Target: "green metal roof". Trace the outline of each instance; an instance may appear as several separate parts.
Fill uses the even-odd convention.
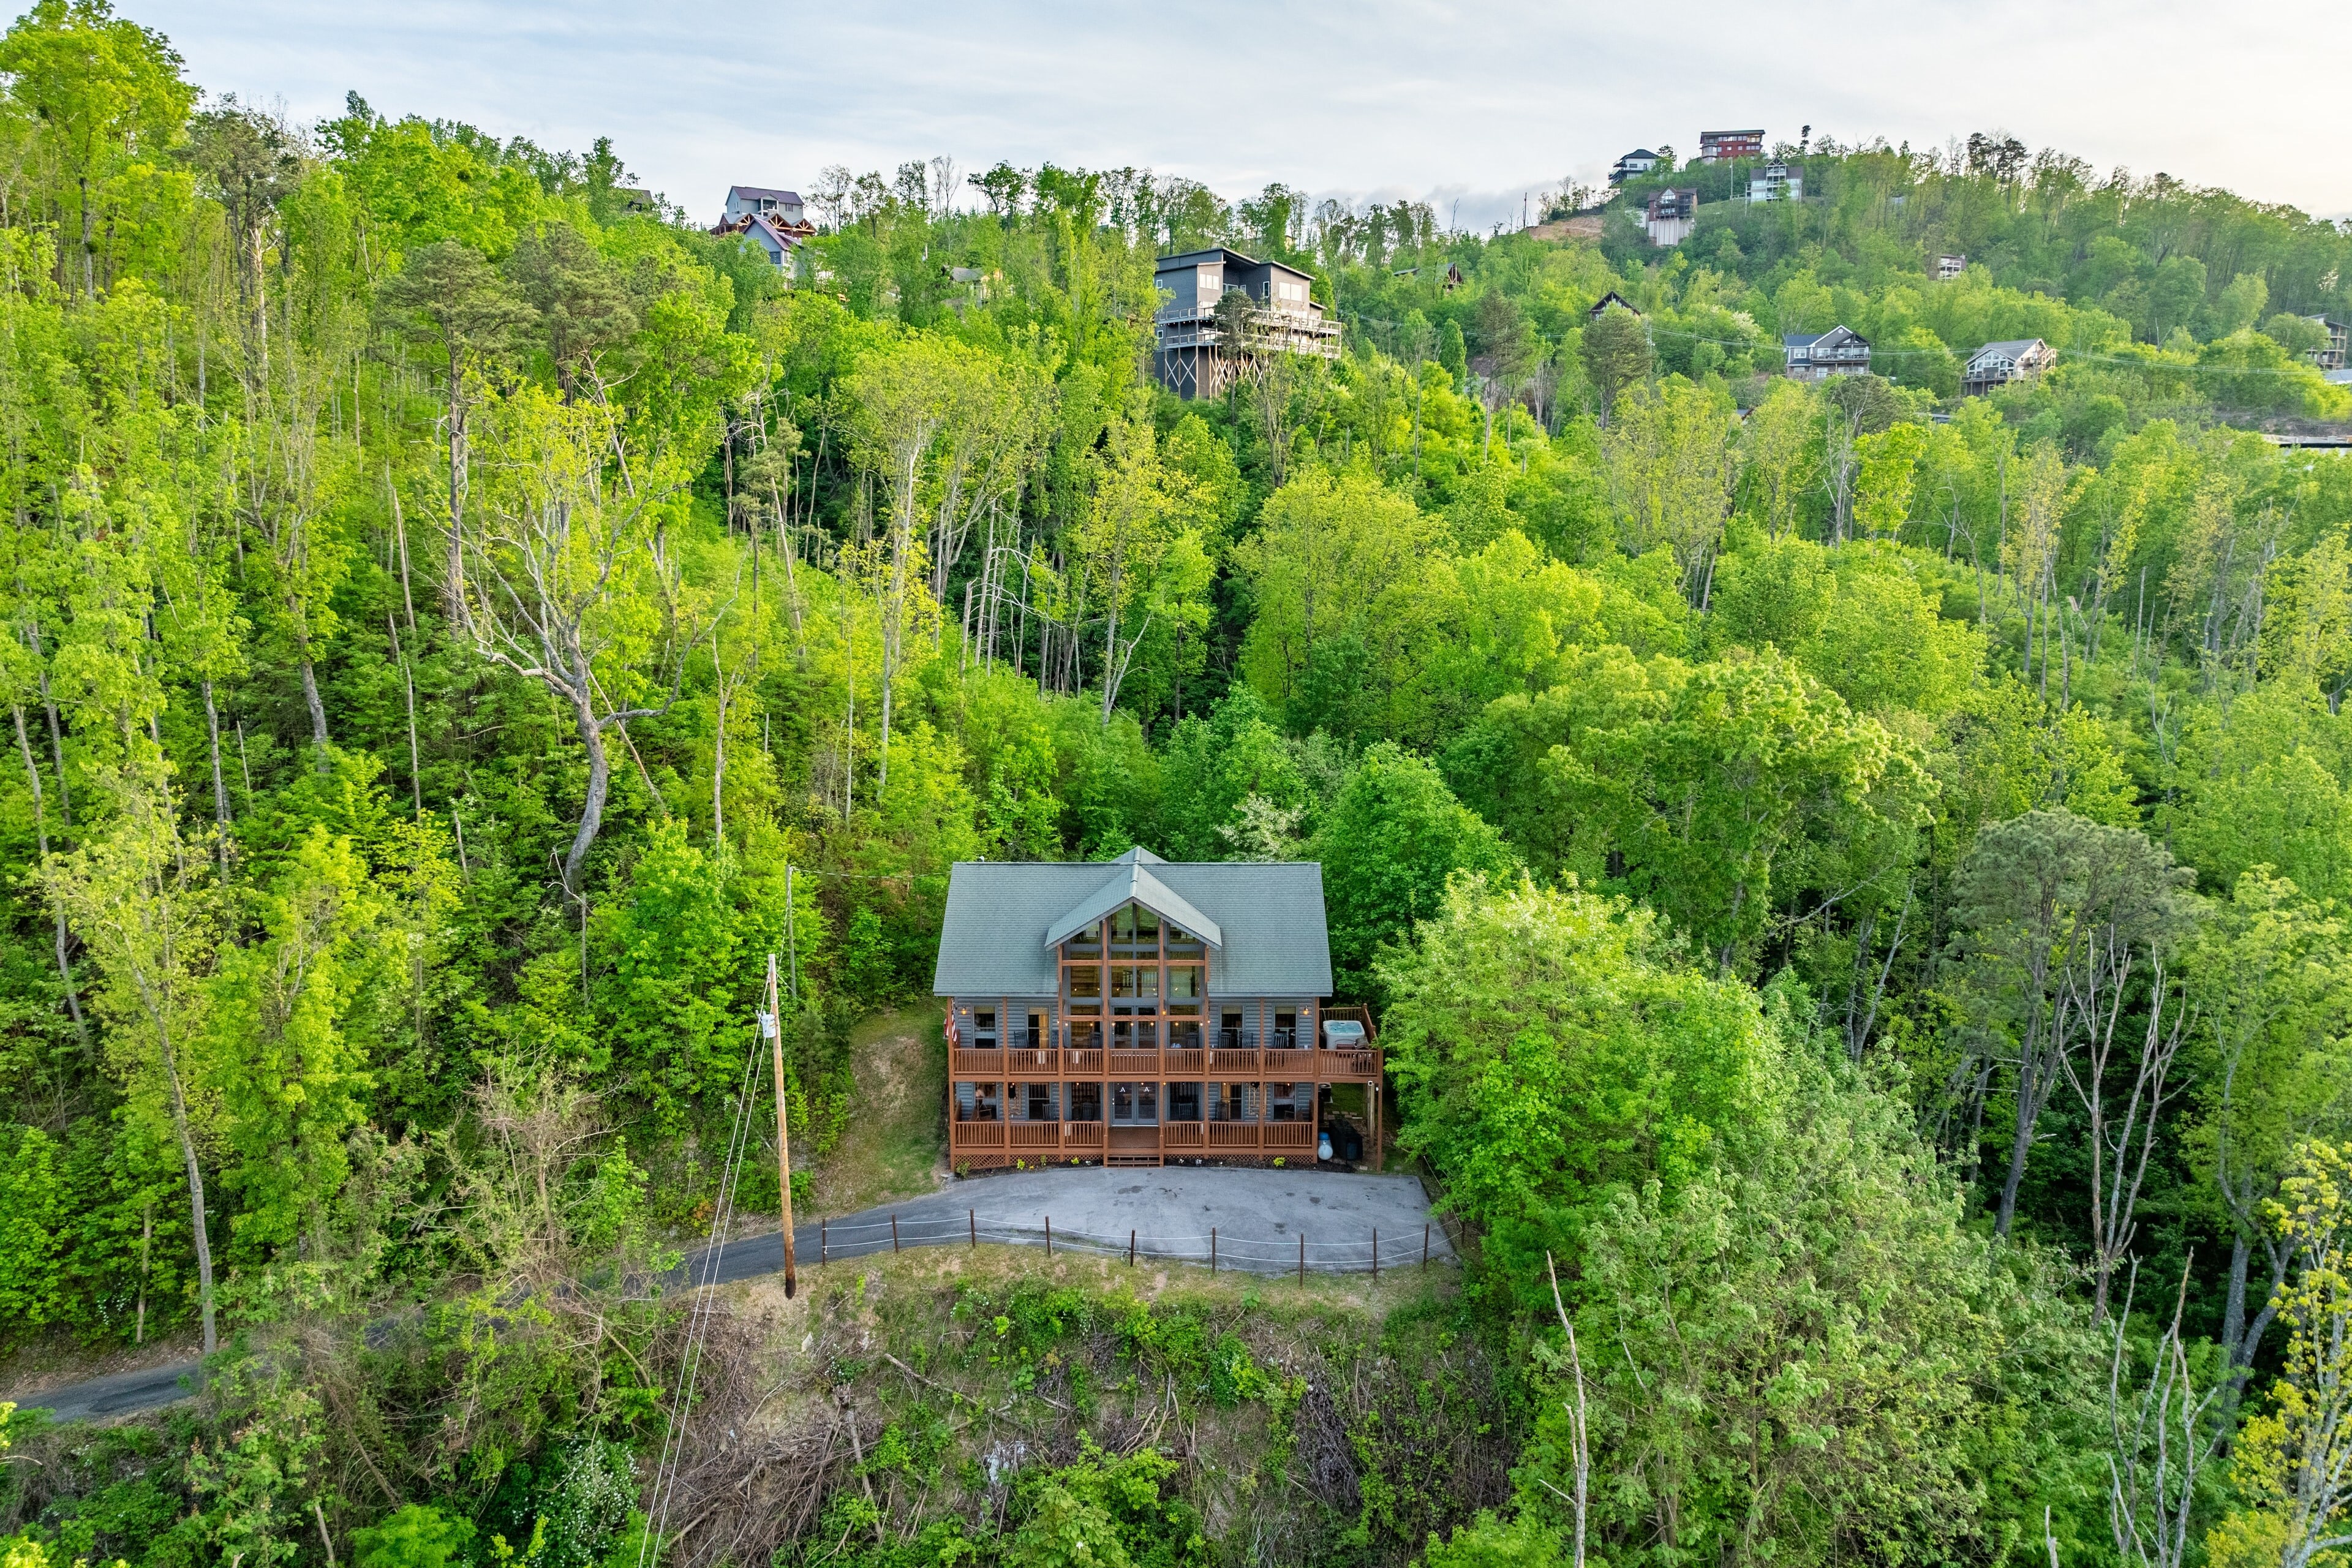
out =
[[[1133,900],[1207,942],[1210,994],[1326,997],[1331,991],[1327,925],[1319,864],[1239,862],[1170,863],[1137,849],[1113,862],[959,862],[952,868],[934,984],[937,995],[1047,996],[1058,990],[1055,948],[1068,934]]]

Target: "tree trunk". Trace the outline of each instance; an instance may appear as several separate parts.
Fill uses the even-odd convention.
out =
[[[193,1236],[198,1268],[205,1356],[211,1357],[218,1349],[215,1303],[214,1273],[208,1237],[206,1203],[200,1163],[193,1142],[184,1091],[168,1026],[159,1013],[157,1022],[159,1043],[170,1089],[173,1125],[186,1164],[192,1209]]]
[[[2242,1364],[2241,1348],[2245,1328],[2246,1292],[2252,1246],[2248,1238],[2241,1233],[2233,1241],[2221,1339],[2230,1364],[2233,1369]]]
[[[313,730],[313,742],[320,766],[324,769],[330,744],[323,705],[313,667],[307,633],[299,643],[299,666],[302,687]]]
[[[37,847],[45,877],[48,867],[49,847],[46,832],[43,795],[20,704],[11,707],[21,755],[26,767],[33,801]],[[63,906],[51,897],[54,923],[55,952],[65,991],[68,1011],[79,1039],[87,1046],[87,1031],[68,957],[67,923]]]
[[[595,720],[586,698],[574,700],[575,723],[589,759],[589,776],[581,825],[562,867],[563,887],[576,900],[582,897],[581,876],[586,857],[599,832],[609,789],[610,766],[601,724]]]
[[[2005,1240],[2011,1233],[2018,1196],[2033,1138],[2038,1110],[2034,1092],[2036,1073],[2030,1055],[2021,1061],[2017,1099],[2017,1114],[2011,1157],[1997,1213],[1996,1236]]]
[[[90,204],[88,176],[84,174],[78,182],[80,201],[83,289],[85,298],[94,299],[94,209]]]
[[[216,824],[220,833],[219,853],[224,881],[229,873],[227,842],[231,814],[222,763],[218,719],[212,680],[207,675],[202,681],[202,692],[207,718],[210,763],[215,805]]]

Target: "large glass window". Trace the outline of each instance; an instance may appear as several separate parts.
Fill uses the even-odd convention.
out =
[[[1113,957],[1138,957],[1156,959],[1160,956],[1159,944],[1160,920],[1156,912],[1138,905],[1129,904],[1112,916],[1110,937]]]
[[[1122,1081],[1111,1083],[1111,1120],[1114,1124],[1151,1124],[1159,1121],[1159,1085],[1150,1081]]]
[[[1112,1048],[1122,1050],[1150,1050],[1158,1047],[1158,1026],[1156,1021],[1118,1019],[1112,1023]]]
[[[1075,1122],[1100,1122],[1103,1119],[1102,1085],[1098,1082],[1074,1082],[1067,1085],[1068,1120]]]
[[[1200,1010],[1202,970],[1197,966],[1187,964],[1170,964],[1166,971],[1166,1011],[1171,1015],[1196,1016]]]
[[[1202,1083],[1176,1081],[1167,1084],[1168,1119],[1171,1121],[1199,1121],[1202,1120]]]
[[[1063,943],[1064,955],[1068,958],[1098,957],[1101,950],[1102,928],[1100,921],[1079,930]]]
[[[1202,938],[1170,924],[1164,931],[1167,955],[1171,958],[1196,958],[1202,954],[1204,944]]]
[[[1276,1082],[1266,1085],[1268,1119],[1274,1121],[1293,1121],[1307,1119],[1311,1091],[1301,1092],[1301,1086],[1286,1082]]]
[[[973,1013],[973,1033],[972,1045],[974,1048],[992,1049],[998,1047],[997,1014],[992,1010],[978,1010]]]
[[[1159,1012],[1160,971],[1157,967],[1114,965],[1110,970],[1112,1010],[1114,1014],[1152,1014]]]
[[[1102,1004],[1102,970],[1100,964],[1087,963],[1068,966],[1066,1006],[1070,1013],[1081,1015],[1100,1014]]]
[[[1053,1121],[1058,1120],[1059,1085],[1055,1082],[1015,1083],[1011,1090],[1015,1119],[1032,1121]]]

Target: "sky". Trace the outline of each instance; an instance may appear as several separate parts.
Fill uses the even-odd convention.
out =
[[[456,119],[552,148],[582,149],[606,134],[639,180],[709,222],[732,183],[808,188],[831,163],[864,171],[945,155],[971,173],[995,163],[1143,168],[1200,179],[1230,201],[1278,181],[1318,197],[1430,200],[1443,223],[1476,230],[1518,221],[1523,199],[1572,180],[1598,184],[1617,155],[1638,145],[1695,153],[1700,130],[1764,127],[1773,142],[1812,132],[1934,149],[1984,129],[2143,174],[2159,172],[2331,217],[2352,216],[2344,84],[2352,50],[2352,8],[2339,0],[2252,0],[2226,8],[2174,0],[1785,0],[1774,5],[1689,0],[1675,5],[1413,0],[1163,0],[1157,5],[1060,0],[635,5],[607,0],[116,0],[118,12],[166,33],[200,85],[309,121],[336,113],[354,89],[381,113]]]

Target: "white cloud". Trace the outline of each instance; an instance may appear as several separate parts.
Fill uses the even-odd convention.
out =
[[[738,0],[657,9],[596,0],[442,3],[123,0],[122,10],[171,36],[205,87],[285,100],[299,117],[335,112],[352,88],[383,111],[451,118],[566,148],[608,134],[635,170],[696,214],[711,213],[730,182],[806,184],[827,163],[884,168],[944,153],[970,169],[994,163],[1148,166],[1200,178],[1231,198],[1277,179],[1303,190],[1412,192],[1483,228],[1569,173],[1590,181],[1637,142],[1695,151],[1699,129],[1744,124],[1931,145],[1999,125],[2028,142],[2335,215],[2352,213],[2352,161],[2340,156],[2341,107],[2322,64],[2352,40],[2339,0],[2268,0],[2220,16],[2186,0],[1902,0],[1873,5],[1807,0],[1774,6],[1695,0],[1664,13],[1645,7],[1391,0],[1270,5],[1205,0],[1185,6],[1024,0],[989,5],[766,5]]]

